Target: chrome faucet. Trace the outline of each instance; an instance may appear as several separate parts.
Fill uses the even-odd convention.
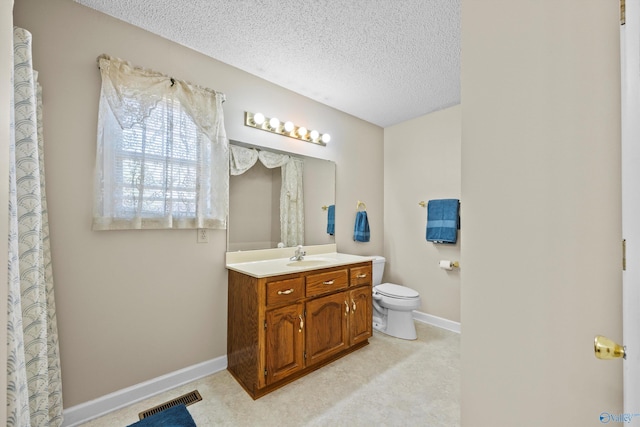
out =
[[[298,245],[296,248],[295,255],[289,259],[292,261],[301,261],[306,254],[306,251],[303,251],[303,247],[302,245]]]

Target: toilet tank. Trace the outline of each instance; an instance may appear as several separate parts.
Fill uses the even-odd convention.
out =
[[[380,256],[374,256],[372,260],[372,269],[373,281],[372,285],[374,286],[378,285],[382,283],[382,278],[384,270],[385,261],[386,261],[384,257]]]

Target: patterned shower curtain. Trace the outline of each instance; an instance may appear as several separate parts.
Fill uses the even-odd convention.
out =
[[[37,81],[37,73],[32,69],[31,46],[31,34],[24,29],[14,28],[14,102],[12,134],[10,139],[9,216],[8,315],[7,426],[60,426],[62,422],[62,394],[58,339],[54,298],[44,174],[41,88]]]

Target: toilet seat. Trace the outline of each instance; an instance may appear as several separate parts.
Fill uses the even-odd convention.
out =
[[[413,289],[403,286],[391,283],[384,283],[374,287],[374,291],[384,296],[391,298],[401,299],[405,299],[410,300],[419,298],[419,293]]]

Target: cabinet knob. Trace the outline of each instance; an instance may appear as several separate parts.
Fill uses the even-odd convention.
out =
[[[367,276],[366,272],[365,274],[359,274],[355,277],[360,278],[366,278]]]
[[[345,316],[347,316],[349,312],[349,305],[347,301],[344,301],[346,307]]]
[[[285,290],[280,290],[276,293],[279,295],[288,295],[294,292],[294,289],[292,288]]]
[[[356,304],[355,300],[352,299],[352,313],[355,313],[356,309]]]
[[[299,332],[302,332],[303,326],[304,328],[304,323],[302,315],[299,315],[300,322],[299,327]]]
[[[334,284],[335,280],[330,280],[328,281],[324,281],[323,284],[326,285],[330,285]]]

